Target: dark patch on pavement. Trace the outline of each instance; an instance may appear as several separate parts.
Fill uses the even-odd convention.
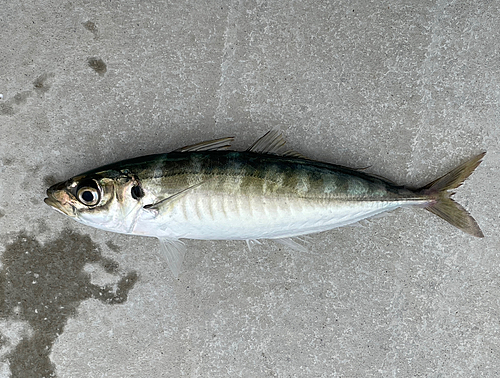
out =
[[[8,166],[13,165],[14,161],[14,159],[12,158],[5,157],[3,158],[2,159],[2,164],[6,166]]]
[[[40,234],[44,233],[50,230],[50,228],[47,223],[45,219],[38,219],[37,224],[37,232]]]
[[[51,85],[50,80],[56,75],[53,73],[44,73],[37,78],[33,83],[33,90],[29,90],[20,92],[16,94],[11,98],[7,100],[0,103],[0,115],[13,116],[17,111],[16,107],[26,104],[28,98],[32,97],[34,91],[40,94],[44,94],[50,89]]]
[[[26,103],[28,98],[32,96],[32,91],[22,91],[24,92],[17,93],[13,98],[15,104],[18,105],[22,105]]]
[[[60,180],[59,180],[52,175],[48,175],[44,177],[43,180],[44,185],[48,188],[53,185],[57,184]]]
[[[103,60],[99,58],[95,57],[89,57],[87,60],[88,66],[90,67],[101,76],[107,71],[107,67]]]
[[[11,116],[15,114],[15,112],[13,106],[12,106],[10,101],[6,101],[8,102],[4,102],[0,103],[0,115],[4,115]]]
[[[96,24],[90,20],[84,23],[83,22],[83,26],[94,35],[94,39],[98,39],[98,36],[99,32]]]
[[[55,76],[54,73],[45,73],[40,76],[33,82],[35,90],[40,93],[44,93],[48,91],[51,87],[49,78],[50,79]]]
[[[32,197],[28,200],[34,205],[36,205],[40,204],[40,200],[36,197]]]
[[[127,299],[128,294],[138,279],[137,272],[124,273],[119,271],[117,263],[102,256],[99,248],[88,235],[82,235],[70,230],[64,230],[56,238],[41,245],[35,237],[24,232],[20,232],[13,242],[7,245],[2,257],[3,268],[0,272],[0,319],[20,321],[28,323],[32,330],[31,336],[23,335],[22,339],[7,355],[12,377],[55,377],[55,368],[50,359],[51,348],[57,338],[63,331],[69,317],[74,316],[80,303],[88,298],[94,298],[110,305],[124,303]],[[113,285],[98,286],[91,283],[91,276],[83,270],[86,263],[98,263],[109,273],[117,275],[117,282]]]
[[[109,240],[104,244],[111,250],[116,253],[121,251],[121,248],[117,245],[111,241]]]

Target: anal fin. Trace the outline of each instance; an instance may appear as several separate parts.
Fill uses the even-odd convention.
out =
[[[292,249],[296,251],[304,253],[309,251],[308,250],[304,245],[303,245],[291,238],[281,238],[279,239],[272,239],[275,241]],[[305,241],[301,239],[297,239],[303,242],[305,242]]]

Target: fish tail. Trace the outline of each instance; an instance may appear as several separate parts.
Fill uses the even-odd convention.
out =
[[[425,194],[434,199],[425,209],[440,217],[454,226],[467,233],[477,237],[484,237],[483,233],[474,218],[459,204],[450,198],[455,192],[450,193],[447,191],[459,187],[464,181],[477,167],[481,162],[486,152],[483,152],[460,165],[448,173],[419,189],[420,192]]]

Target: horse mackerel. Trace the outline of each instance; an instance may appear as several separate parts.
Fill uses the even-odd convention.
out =
[[[296,248],[302,248],[290,238],[343,226],[400,207],[421,207],[437,215],[463,231],[477,237],[483,236],[479,226],[463,207],[451,199],[448,191],[461,185],[480,163],[484,153],[477,155],[438,179],[421,188],[415,189],[395,185],[384,179],[358,170],[312,160],[286,148],[284,139],[276,129],[262,137],[246,151],[240,152],[227,150],[233,138],[224,138],[184,147],[169,153],[136,158],[108,165],[71,178],[48,189],[45,201],[48,205],[82,223],[105,230],[121,233],[157,237],[160,241],[161,249],[174,275],[178,276],[185,249],[181,238],[216,240],[244,240],[273,239]]]

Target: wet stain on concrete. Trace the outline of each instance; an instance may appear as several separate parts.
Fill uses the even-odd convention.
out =
[[[32,91],[22,91],[24,92],[17,93],[13,98],[13,102],[17,105],[22,105],[26,103],[28,98],[32,96]]]
[[[4,102],[0,103],[0,115],[13,116],[15,113],[14,109],[10,101],[6,101],[8,102]]]
[[[53,73],[44,73],[37,78],[33,83],[33,90],[29,90],[20,92],[16,94],[11,98],[7,100],[0,103],[0,115],[12,116],[12,115],[16,114],[17,110],[16,108],[27,103],[28,98],[32,97],[34,92],[40,94],[44,94],[50,89],[51,85],[51,79],[56,75]]]
[[[107,71],[107,67],[104,61],[101,59],[97,57],[89,57],[87,60],[88,66],[90,67],[101,76]]]
[[[7,245],[2,257],[2,269],[0,273],[0,319],[6,323],[25,322],[31,329],[31,333],[24,333],[19,342],[6,354],[12,377],[55,377],[55,368],[49,357],[53,343],[63,331],[69,317],[75,315],[78,306],[83,300],[94,298],[111,305],[123,303],[127,300],[128,294],[138,279],[137,272],[121,273],[117,263],[102,256],[99,248],[88,235],[82,235],[70,230],[64,230],[59,236],[43,245],[38,242],[35,237],[24,232],[19,233],[13,242]],[[99,286],[91,283],[91,275],[84,270],[85,264],[99,264],[106,272],[117,276],[117,282],[112,285]]]
[[[120,247],[111,241],[110,240],[105,243],[108,248],[112,251],[116,253],[120,252],[121,251]]]
[[[83,22],[83,26],[94,35],[94,39],[98,39],[99,33],[99,31],[96,24],[90,20],[84,23]]]
[[[38,197],[31,197],[29,200],[31,204],[36,205],[40,204],[40,201]]]
[[[48,176],[43,177],[43,182],[44,184],[47,188],[53,185],[58,183],[61,180],[58,180],[55,176],[51,175],[46,175]]]
[[[49,231],[50,229],[45,219],[39,219],[37,222],[37,232],[41,234]]]
[[[50,80],[56,75],[53,73],[44,73],[36,79],[33,83],[35,91],[39,93],[43,93],[47,92],[50,88],[51,87]]]
[[[6,166],[10,166],[14,164],[14,160],[13,158],[5,157],[0,160],[2,160],[2,164]]]

